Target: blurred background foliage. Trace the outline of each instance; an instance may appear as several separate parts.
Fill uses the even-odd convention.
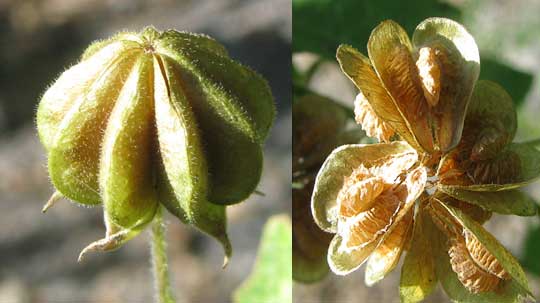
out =
[[[292,262],[291,264],[292,254],[292,226],[290,218],[284,215],[270,217],[264,227],[263,234],[260,241],[256,264],[254,266],[250,275],[238,289],[234,292],[234,303],[240,303],[265,302],[272,303],[292,303]]]
[[[489,79],[502,85],[512,97],[518,112],[518,141],[540,138],[540,125],[537,120],[540,113],[540,20],[537,15],[540,10],[540,2],[533,0],[502,1],[478,0],[449,0],[445,1],[427,0],[396,1],[382,0],[372,1],[344,0],[293,0],[293,89],[295,103],[306,95],[315,93],[331,99],[345,107],[351,108],[357,90],[340,71],[335,59],[336,48],[341,44],[350,44],[367,55],[366,45],[371,32],[382,20],[391,19],[401,24],[411,36],[418,23],[429,17],[447,17],[462,23],[471,33],[479,46],[481,57],[481,70],[480,79]],[[394,271],[388,278],[369,289],[363,285],[363,269],[345,277],[338,277],[332,274],[318,283],[307,285],[295,283],[294,299],[299,302],[399,302],[398,291],[399,270]],[[496,216],[485,226],[520,259],[529,277],[532,289],[538,299],[540,295],[540,222],[538,217],[531,218]],[[527,186],[529,192],[540,202],[540,182]],[[429,297],[428,302],[439,302],[447,300],[440,291]],[[295,213],[307,208],[293,207],[293,217],[303,215]],[[293,149],[298,138],[297,130],[293,129]],[[296,117],[292,128],[297,127]],[[293,155],[293,169],[296,162]],[[304,203],[309,203],[309,199],[305,199]]]
[[[229,233],[235,251],[227,269],[222,269],[223,252],[219,245],[209,237],[182,224],[174,217],[166,215],[169,259],[173,286],[178,302],[230,302],[234,291],[248,277],[255,262],[264,224],[274,214],[290,213],[291,153],[291,102],[290,98],[291,0],[0,0],[0,298],[0,302],[18,303],[45,302],[154,302],[153,289],[149,260],[149,234],[142,234],[115,252],[91,255],[84,263],[77,263],[78,252],[89,243],[102,237],[104,232],[102,212],[99,208],[83,209],[62,200],[44,216],[40,209],[53,191],[47,176],[46,157],[37,137],[34,122],[35,110],[41,95],[62,71],[76,63],[84,49],[94,40],[106,38],[121,30],[138,31],[149,24],[163,30],[168,28],[208,34],[226,46],[232,58],[256,70],[268,80],[275,98],[278,114],[265,148],[264,173],[257,190],[267,195],[253,195],[245,202],[228,209]]]

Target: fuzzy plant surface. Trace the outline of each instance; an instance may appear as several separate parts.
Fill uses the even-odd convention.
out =
[[[160,32],[149,26],[140,33],[122,32],[109,39],[92,43],[84,53],[79,62],[63,73],[45,93],[40,102],[37,114],[37,126],[40,139],[47,152],[49,174],[56,191],[44,211],[60,198],[65,198],[84,206],[103,206],[106,229],[106,237],[89,245],[81,254],[80,259],[89,251],[103,251],[115,249],[141,232],[152,220],[162,206],[184,223],[192,226],[216,238],[225,247],[225,263],[232,252],[226,229],[226,206],[244,201],[256,189],[261,175],[263,159],[262,146],[273,122],[275,111],[272,94],[266,81],[254,71],[231,59],[222,45],[208,36],[172,30]]]
[[[396,267],[401,257],[405,253],[399,291],[402,302],[418,302],[424,300],[439,282],[450,299],[456,302],[521,302],[532,297],[525,274],[517,260],[482,225],[494,213],[523,216],[537,215],[537,206],[529,195],[517,189],[540,176],[540,153],[533,144],[513,142],[517,126],[516,114],[511,98],[501,86],[489,81],[477,81],[480,69],[480,60],[476,42],[463,26],[449,19],[429,18],[418,25],[411,40],[403,28],[393,21],[384,21],[372,31],[367,47],[369,58],[346,44],[337,49],[337,58],[343,72],[360,90],[354,103],[356,120],[368,135],[379,140],[377,144],[352,144],[340,146],[331,153],[322,166],[316,178],[311,204],[314,220],[321,229],[334,234],[327,253],[328,266],[337,275],[347,275],[366,263],[365,281],[368,286],[377,283]]]

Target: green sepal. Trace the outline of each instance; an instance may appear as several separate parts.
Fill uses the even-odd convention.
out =
[[[454,198],[479,206],[486,210],[501,214],[510,215],[512,214],[520,216],[533,216],[537,214],[537,206],[535,201],[527,194],[519,189],[514,189],[495,192],[481,191],[471,191],[461,188],[456,188],[451,186],[439,185],[439,189],[443,192]]]
[[[109,118],[101,147],[100,167],[99,174],[100,193],[103,200],[104,210],[113,223],[123,228],[132,228],[150,220],[155,213],[158,202],[155,187],[154,171],[156,136],[153,103],[148,104],[148,100],[152,100],[154,76],[153,59],[151,55],[143,54],[139,58],[129,77],[124,84]]]
[[[437,277],[435,271],[435,261],[434,259],[431,240],[429,235],[435,227],[423,210],[419,209],[414,221],[413,234],[410,244],[410,248],[406,255],[402,266],[399,290],[401,302],[406,303],[420,302],[427,298],[432,292],[437,284]]]
[[[90,244],[81,251],[78,258],[78,262],[82,262],[88,254],[92,252],[104,252],[113,251],[120,248],[122,246],[127,242],[135,237],[143,231],[151,220],[141,222],[137,225],[130,228],[123,228],[115,224],[105,213],[104,216],[104,220],[106,227],[106,234],[105,238],[96,241]]]
[[[122,53],[126,49],[121,47],[114,51],[115,55],[92,82],[82,83],[86,88],[68,95],[75,100],[70,103],[66,102],[63,116],[57,125],[43,123],[39,116],[47,111],[46,107],[55,102],[55,97],[42,102],[43,112],[38,111],[38,128],[54,130],[50,132],[44,132],[41,136],[45,146],[48,146],[48,166],[51,180],[56,189],[64,196],[78,203],[89,205],[100,204],[102,200],[99,192],[98,177],[101,149],[101,144],[108,119],[124,83],[130,73],[139,52]],[[52,89],[60,89],[65,84],[58,81]],[[88,60],[81,63],[84,67],[92,61]],[[46,92],[44,98],[50,97]],[[95,55],[100,56],[101,52]],[[103,49],[104,52],[109,50]]]
[[[471,151],[471,157],[480,160],[490,159],[494,157],[508,144],[513,141],[517,128],[517,116],[512,99],[506,91],[499,85],[491,81],[485,80],[481,80],[476,83],[466,115],[464,134],[477,134],[472,139],[475,141]]]
[[[275,111],[272,96],[267,83],[258,75],[247,67],[242,66],[214,49],[213,42],[200,46],[195,43],[193,48],[173,50],[171,46],[175,43],[168,44],[160,40],[156,46],[162,57],[168,73],[174,74],[181,79],[182,83],[190,83],[189,87],[185,85],[180,86],[189,100],[201,132],[205,148],[210,178],[209,184],[208,200],[214,203],[226,205],[240,202],[248,197],[255,189],[260,179],[262,168],[262,143],[273,121]]]
[[[221,242],[224,248],[226,261],[231,254],[232,250],[226,231],[226,218],[225,207],[211,204],[207,201],[208,181],[208,171],[200,135],[195,116],[190,107],[187,98],[182,90],[169,88],[178,86],[180,79],[166,70],[166,67],[157,56],[154,60],[155,85],[154,92],[156,123],[158,135],[158,153],[160,160],[156,168],[157,189],[159,201],[173,214],[183,221],[211,235]]]

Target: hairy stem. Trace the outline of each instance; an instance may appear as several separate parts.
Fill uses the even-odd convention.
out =
[[[152,232],[152,264],[156,288],[156,296],[159,303],[174,303],[175,300],[171,290],[169,278],[168,263],[166,251],[166,244],[165,233],[166,229],[163,220],[161,207],[158,207],[153,221]]]

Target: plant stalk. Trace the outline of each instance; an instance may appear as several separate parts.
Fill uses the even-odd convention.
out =
[[[175,301],[170,285],[167,254],[166,251],[167,246],[165,232],[166,234],[166,229],[163,221],[162,208],[160,205],[157,210],[153,221],[152,232],[152,264],[156,290],[156,297],[159,303],[175,303]]]

